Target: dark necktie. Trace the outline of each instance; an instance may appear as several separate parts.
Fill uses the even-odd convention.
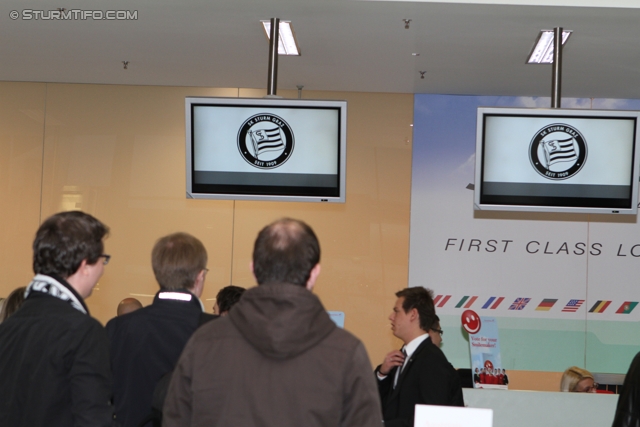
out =
[[[405,366],[408,361],[407,360],[407,354],[405,349],[404,346],[401,350],[401,351],[404,356],[404,358],[403,365],[399,366],[396,372],[394,379],[394,383],[393,388],[395,389],[396,386],[400,375]]]

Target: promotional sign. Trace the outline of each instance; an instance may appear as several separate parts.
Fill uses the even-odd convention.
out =
[[[508,376],[506,371],[503,367],[501,358],[498,328],[496,319],[492,317],[481,317],[471,310],[465,310],[461,317],[462,325],[469,335],[469,344],[471,356],[471,367],[473,375],[473,382],[474,388],[483,388],[504,389],[508,389]]]

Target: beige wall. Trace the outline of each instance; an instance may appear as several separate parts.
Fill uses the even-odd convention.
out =
[[[329,310],[345,311],[346,327],[364,341],[374,364],[399,343],[390,333],[387,319],[395,298],[392,293],[407,285],[413,102],[412,94],[302,92],[305,98],[347,99],[348,110],[347,203],[339,204],[190,200],[185,199],[184,120],[184,96],[262,97],[265,92],[253,90],[136,86],[18,83],[0,83],[0,244],[3,278],[0,284],[0,296],[6,296],[13,288],[26,285],[32,276],[30,244],[40,221],[59,210],[80,209],[98,217],[112,229],[105,248],[113,257],[93,295],[87,301],[92,314],[104,323],[114,315],[118,301],[135,294],[146,306],[157,289],[150,267],[150,250],[156,238],[176,230],[192,233],[203,241],[209,253],[209,271],[203,301],[210,312],[216,292],[225,285],[254,286],[248,267],[253,240],[259,228],[283,215],[303,219],[313,226],[321,240],[323,269],[315,291]],[[283,97],[297,97],[297,91],[279,91]]]

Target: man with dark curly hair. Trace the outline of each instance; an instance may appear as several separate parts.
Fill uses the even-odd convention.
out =
[[[229,311],[240,299],[242,295],[246,289],[241,287],[237,286],[230,285],[225,287],[220,290],[216,296],[216,302],[214,306],[214,314],[217,314],[223,316],[227,315]]]
[[[17,427],[80,426],[103,427],[111,426],[113,410],[110,404],[112,382],[109,361],[109,348],[107,335],[101,324],[91,317],[84,301],[92,292],[111,256],[103,253],[103,241],[109,229],[94,217],[79,211],[57,213],[43,222],[38,230],[33,245],[33,269],[36,275],[26,289],[25,301],[20,309],[0,325],[0,346],[2,353],[0,360],[0,376],[2,383],[0,390],[0,425]]]

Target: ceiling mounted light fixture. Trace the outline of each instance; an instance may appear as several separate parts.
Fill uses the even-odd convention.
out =
[[[553,63],[554,43],[554,30],[541,30],[539,34],[532,50],[529,55],[527,62],[529,64],[549,64]],[[571,30],[563,30],[562,37],[562,45],[564,45],[567,41],[572,32]]]
[[[279,21],[278,53],[279,55],[300,56],[301,54],[297,41],[294,30],[290,21]],[[262,20],[261,23],[266,34],[267,40],[270,40],[270,34],[271,24],[269,20]]]

